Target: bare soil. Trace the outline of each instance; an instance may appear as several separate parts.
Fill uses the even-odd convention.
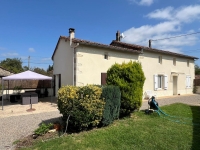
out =
[[[25,147],[29,147],[33,146],[34,143],[41,141],[46,141],[54,138],[58,138],[59,136],[59,132],[56,131],[56,132],[47,133],[43,135],[39,136],[35,139],[34,140],[33,135],[28,135],[28,136],[21,139],[15,142],[16,143],[15,150],[21,150],[19,149]]]

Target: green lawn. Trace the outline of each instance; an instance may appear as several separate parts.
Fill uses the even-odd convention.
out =
[[[187,119],[186,120],[180,119],[184,122],[177,123],[174,121],[181,120],[177,118],[170,118],[173,120],[168,120],[168,118],[164,118],[155,113],[151,115],[145,115],[143,111],[133,113],[131,117],[115,121],[113,124],[107,127],[96,129],[86,132],[82,132],[78,134],[73,134],[45,142],[40,142],[29,149],[34,150],[65,150],[63,149],[72,150],[135,150],[153,150],[157,149],[162,150],[185,150],[193,149],[195,150],[200,149],[200,107],[196,106],[190,106],[183,104],[174,104],[166,106],[160,108],[168,114],[176,116],[183,117],[191,118],[193,120]]]

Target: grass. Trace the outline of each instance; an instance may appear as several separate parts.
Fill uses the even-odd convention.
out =
[[[81,149],[88,150],[137,150],[149,150],[153,149],[166,150],[171,150],[182,149],[180,150],[199,149],[200,147],[200,141],[199,143],[200,135],[200,106],[190,106],[183,104],[173,104],[166,106],[162,107],[162,110],[168,114],[181,117],[185,117],[192,118],[192,120],[185,120],[187,124],[181,122],[177,123],[175,122],[179,118],[172,118],[172,120],[168,120],[167,118],[159,117],[156,113],[149,115],[145,115],[143,111],[133,113],[131,117],[115,121],[112,125],[102,128],[89,131],[82,132],[78,134],[72,134],[59,138],[45,142],[40,142],[36,143],[33,147],[25,149],[38,150],[61,150],[65,149],[72,150],[77,150]],[[194,122],[197,123],[194,126]]]

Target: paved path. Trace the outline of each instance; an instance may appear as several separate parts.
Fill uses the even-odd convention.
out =
[[[200,106],[200,95],[196,94],[192,94],[194,95],[177,96],[165,97],[160,98],[156,98],[157,103],[158,101],[159,106],[168,105],[174,103],[182,103],[191,105],[195,105]],[[141,108],[140,109],[140,110],[144,110],[148,108],[148,100],[144,100]]]
[[[53,122],[61,116],[58,110],[54,110],[56,111],[38,113],[25,115],[24,114],[20,114],[17,116],[11,116],[0,118],[0,150],[12,149],[12,143],[18,139],[25,136],[32,134],[33,132],[38,126],[40,124],[44,121],[49,121]],[[156,99],[160,106],[166,105],[179,102],[191,105],[196,105],[200,106],[200,95],[188,95],[186,96],[178,96],[168,97]],[[148,107],[147,100],[144,100],[142,105],[141,110],[147,109]]]

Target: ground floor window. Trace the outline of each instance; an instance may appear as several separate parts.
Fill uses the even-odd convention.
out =
[[[167,75],[154,75],[154,90],[157,90],[162,89],[167,90],[168,86],[168,80]]]

